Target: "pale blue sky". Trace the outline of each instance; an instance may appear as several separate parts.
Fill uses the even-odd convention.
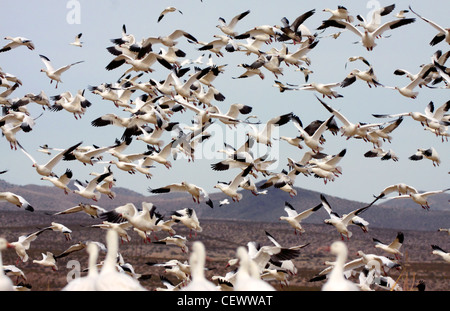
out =
[[[394,3],[386,1],[330,1],[310,2],[288,1],[269,2],[253,1],[231,1],[221,2],[204,0],[144,1],[86,1],[80,0],[79,23],[69,23],[67,18],[73,13],[70,1],[53,0],[37,1],[20,1],[5,1],[2,7],[3,16],[0,22],[0,38],[7,36],[22,36],[31,39],[37,48],[32,51],[22,47],[0,54],[0,68],[19,77],[24,83],[11,97],[18,97],[30,92],[38,93],[43,89],[49,97],[65,91],[72,92],[105,82],[115,82],[122,74],[126,66],[107,72],[105,67],[113,57],[105,48],[112,45],[110,39],[120,37],[123,23],[138,40],[150,36],[166,35],[179,28],[190,33],[200,41],[210,42],[215,34],[221,34],[217,26],[219,16],[228,21],[234,16],[250,8],[250,14],[237,24],[236,29],[242,32],[262,24],[279,25],[282,17],[292,20],[315,7],[316,13],[304,23],[313,32],[330,14],[321,10],[328,7],[334,9],[339,5],[347,7],[351,14],[366,16],[377,5],[384,6]],[[371,144],[355,139],[347,140],[327,134],[324,152],[334,154],[346,148],[347,154],[340,164],[344,174],[327,185],[313,177],[297,176],[296,186],[348,199],[366,202],[372,201],[372,196],[391,184],[403,182],[423,190],[435,190],[448,188],[449,144],[427,132],[416,122],[406,117],[400,127],[392,134],[393,142],[382,145],[386,149],[393,149],[401,159],[397,162],[363,158],[363,154],[372,148]],[[436,34],[435,29],[418,18],[415,23],[388,32],[389,38],[380,39],[372,52],[365,50],[352,32],[343,32],[339,38],[324,37],[309,55],[313,72],[310,82],[328,83],[342,81],[350,70],[366,68],[361,62],[351,63],[345,69],[344,64],[350,56],[362,55],[371,62],[380,82],[392,86],[405,86],[408,82],[407,78],[393,75],[394,69],[401,68],[417,73],[420,65],[429,62],[432,54],[439,49],[446,53],[449,47],[444,41],[433,47],[428,44]],[[315,98],[313,92],[305,91],[279,93],[272,85],[276,77],[266,70],[266,78],[232,79],[243,71],[236,65],[255,61],[255,55],[224,52],[224,58],[213,57],[217,64],[227,64],[225,72],[217,78],[214,84],[227,98],[217,105],[224,111],[231,103],[241,103],[254,107],[252,113],[264,121],[281,114],[293,112],[306,124],[314,120],[328,118],[329,114]],[[36,151],[39,145],[46,144],[59,148],[65,148],[80,141],[85,145],[109,145],[122,135],[123,130],[117,127],[93,128],[89,122],[106,113],[115,113],[125,117],[127,113],[86,90],[87,97],[93,104],[80,121],[65,111],[55,112],[47,111],[38,119],[35,129],[29,133],[19,133],[18,140],[40,162],[46,162],[49,157]],[[448,100],[448,89],[421,89],[417,100],[409,99],[390,89],[368,87],[360,81],[346,88],[337,90],[345,97],[324,101],[338,109],[352,121],[379,122],[370,114],[377,113],[423,112],[430,100],[439,106]],[[154,177],[149,181],[141,174],[131,175],[114,168],[118,186],[125,187],[146,194],[147,187],[155,188],[185,180],[199,185],[211,192],[217,181],[231,180],[238,171],[213,172],[209,165],[223,159],[218,153],[215,157],[189,164],[184,158],[173,162],[173,168],[169,170],[159,164],[153,171]],[[0,169],[10,169],[0,177],[14,184],[29,184],[52,185],[42,180],[31,166],[31,162],[20,150],[11,151],[4,137],[0,142],[2,163]],[[410,4],[416,12],[447,27],[449,4],[438,1],[397,2],[394,12],[382,21],[391,20],[393,15]],[[57,89],[40,70],[43,66],[38,54],[46,55],[56,67],[84,60],[63,75],[63,81]],[[102,171],[104,166],[85,167],[79,163],[61,162],[54,171],[61,175],[69,166],[78,180],[90,179],[90,171]],[[419,148],[428,148],[434,146],[442,157],[441,167],[435,167],[427,160],[412,162],[407,158]],[[305,149],[299,150],[281,141],[277,150],[278,164],[274,171],[286,168],[287,156],[300,161]],[[284,75],[277,79],[283,82],[298,84],[304,83],[303,75],[292,67],[284,67]],[[178,47],[187,53],[187,58],[193,59],[202,54],[197,47],[180,38]],[[153,73],[145,75],[145,79],[165,79],[169,71],[157,64]],[[156,22],[160,12],[169,5],[177,7],[183,14],[175,12],[166,16],[160,23]],[[297,131],[291,123],[279,128],[280,135],[289,136],[297,135]],[[80,31],[85,46],[79,48],[68,45]],[[145,143],[134,141],[128,150],[131,153],[145,150]],[[172,120],[188,123],[193,114],[188,112],[183,115],[175,114]],[[29,108],[32,115],[37,117],[42,111],[41,107],[31,104]],[[336,29],[328,29],[322,35],[332,34]],[[276,42],[262,49],[281,46]],[[221,125],[220,135],[225,133],[226,127]],[[417,17],[409,12],[408,17]],[[2,39],[0,45],[8,42]]]

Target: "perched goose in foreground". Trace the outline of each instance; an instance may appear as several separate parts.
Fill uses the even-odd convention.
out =
[[[348,249],[344,242],[340,241],[336,241],[331,244],[330,248],[330,252],[336,256],[336,260],[326,282],[323,285],[321,289],[323,291],[358,291],[359,287],[354,283],[346,279],[344,275],[344,265],[346,261],[348,254]]]

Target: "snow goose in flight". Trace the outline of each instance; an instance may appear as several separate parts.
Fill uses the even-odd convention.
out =
[[[61,232],[64,234],[66,241],[68,241],[72,239],[71,232],[72,234],[72,230],[62,224],[54,222],[52,222],[50,226],[43,228],[40,229],[41,232],[49,230],[57,232]],[[39,232],[39,230],[37,234],[41,233]]]
[[[311,159],[310,162],[311,166],[309,167],[312,169],[316,167],[321,169],[332,173],[333,173],[337,178],[338,174],[342,174],[342,169],[341,167],[337,165],[345,155],[346,153],[346,149],[342,149],[338,154],[332,155],[322,159]]]
[[[440,157],[438,153],[434,147],[431,147],[427,149],[421,148],[417,149],[417,152],[409,157],[410,160],[417,161],[421,160],[425,158],[431,160],[433,164],[434,167],[439,166],[441,162]]]
[[[172,141],[167,144],[158,152],[154,152],[147,156],[141,164],[141,166],[145,167],[149,167],[150,166],[155,162],[162,164],[168,169],[169,169],[173,166],[172,165],[168,158],[171,154],[172,150],[176,145],[176,141]]]
[[[242,198],[243,197],[242,193],[238,193],[238,189],[240,185],[244,179],[250,172],[253,168],[253,165],[249,165],[248,167],[243,170],[234,178],[232,182],[228,184],[220,183],[217,184],[213,187],[220,190],[225,194],[230,197],[231,197],[234,202],[239,202]]]
[[[160,13],[160,14],[157,20],[158,24],[160,22],[165,15],[171,12],[180,12],[178,13],[183,14],[182,11],[181,11],[175,7],[171,6],[170,6],[166,8]]]
[[[447,262],[450,262],[450,253],[445,251],[440,247],[437,245],[431,245],[432,249],[433,249],[432,254],[440,256]]]
[[[324,149],[320,146],[322,143],[322,136],[324,132],[328,129],[328,125],[334,117],[334,115],[332,115],[316,129],[312,135],[311,135],[304,129],[301,121],[298,116],[294,115],[292,118],[293,123],[300,133],[300,136],[305,144],[307,146],[313,151],[317,153]]]
[[[398,232],[396,237],[393,242],[389,243],[391,244],[386,244],[375,238],[372,239],[375,244],[375,247],[380,249],[390,254],[394,255],[396,259],[400,259],[400,257],[404,255],[401,253],[400,249],[403,244],[404,240],[404,236],[403,232]]]
[[[260,186],[260,189],[265,189],[271,186],[273,186],[285,192],[289,193],[291,198],[297,195],[297,191],[294,187],[295,180],[297,175],[300,174],[300,171],[296,169],[292,169],[288,172],[284,169],[279,173],[270,173],[271,177]]]
[[[12,291],[14,290],[13,283],[10,279],[5,273],[5,266],[3,266],[2,253],[3,252],[9,247],[9,244],[5,238],[0,238],[0,291]]]
[[[155,242],[152,243],[157,244],[174,245],[180,248],[183,253],[188,253],[189,251],[189,249],[186,244],[187,240],[187,238],[183,236],[177,234],[177,235],[166,237]]]
[[[348,249],[344,242],[340,241],[336,241],[331,244],[330,248],[330,252],[334,255],[336,255],[336,260],[331,271],[327,281],[323,285],[321,289],[323,291],[359,291],[359,287],[354,283],[346,279],[344,275],[344,265],[347,259],[348,253]]]
[[[344,115],[337,110],[331,107],[324,102],[316,96],[316,97],[327,110],[338,118],[343,124],[340,128],[341,136],[346,136],[347,140],[354,136],[366,139],[367,134],[372,128],[381,126],[385,123],[369,123],[367,124],[358,122],[354,123],[350,122]]]
[[[31,243],[37,239],[38,235],[42,233],[40,230],[35,232],[28,234],[20,236],[19,237],[17,241],[9,243],[9,244],[15,251],[18,256],[18,258],[17,263],[20,259],[23,262],[27,262],[29,258],[28,253],[27,255],[27,250],[29,250]]]
[[[314,207],[307,209],[306,210],[299,213],[295,210],[295,209],[290,203],[286,201],[284,207],[284,209],[287,214],[287,216],[280,216],[279,219],[288,222],[290,226],[294,227],[294,232],[297,236],[297,231],[299,235],[300,235],[305,232],[304,228],[301,225],[301,221],[307,218],[322,207],[322,203]]]
[[[43,176],[56,176],[53,172],[53,168],[63,159],[64,155],[65,155],[71,152],[76,148],[81,145],[82,141],[60,152],[51,159],[45,164],[41,165],[37,163],[35,159],[19,144],[19,146],[25,155],[33,162],[32,166],[36,169],[37,173]]]
[[[33,50],[36,48],[31,40],[24,37],[14,37],[8,36],[3,39],[7,40],[11,41],[11,42],[7,44],[0,49],[0,52],[5,52],[18,47],[21,46],[26,46],[29,50]]]
[[[4,201],[6,201],[17,206],[17,207],[22,208],[22,207],[26,210],[32,212],[34,211],[34,209],[27,200],[26,200],[21,196],[17,194],[10,192],[6,191],[8,192],[0,192],[0,201],[6,202]]]
[[[357,216],[367,210],[370,205],[365,207],[359,208],[341,217],[334,211],[332,209],[330,205],[323,194],[321,194],[321,201],[324,208],[328,213],[330,217],[329,219],[324,219],[324,223],[334,226],[341,235],[342,240],[344,240],[344,234],[348,239],[352,236],[352,232],[348,230],[349,223],[350,225],[353,217]]]
[[[79,47],[82,47],[83,42],[80,41],[81,36],[82,38],[82,33],[79,33],[79,34],[75,36],[75,40],[72,42],[68,44]]]
[[[325,29],[329,27],[334,27],[342,29],[347,29],[355,34],[360,37],[363,45],[368,51],[372,51],[375,46],[377,45],[375,41],[378,37],[382,35],[385,31],[394,29],[414,22],[416,20],[413,18],[406,18],[404,19],[400,19],[387,22],[381,25],[372,31],[367,30],[361,31],[351,24],[345,21],[337,20],[327,20],[323,21],[322,25],[317,28],[319,30]]]
[[[428,200],[428,196],[443,193],[450,190],[450,188],[446,189],[440,190],[421,192],[415,193],[410,193],[406,195],[401,195],[392,197],[391,199],[399,199],[408,198],[412,199],[415,203],[419,204],[423,208],[427,210],[431,209],[430,208]]]
[[[72,67],[72,66],[83,62],[85,61],[80,61],[55,69],[54,68],[49,58],[43,55],[39,55],[44,64],[46,68],[45,69],[41,69],[41,72],[45,72],[46,74],[50,79],[50,84],[54,79],[56,82],[56,89],[61,80],[61,75],[66,71]]]
[[[280,67],[284,56],[272,54],[262,54],[249,66],[254,70],[258,69],[262,67],[264,67],[265,68],[274,74],[275,78],[279,80],[278,75],[283,75],[283,69],[284,68]]]
[[[42,106],[44,111],[46,108],[50,108],[50,102],[49,98],[43,90],[40,90],[42,91],[38,94],[28,93],[23,96],[30,99],[34,102]]]
[[[253,125],[250,124],[252,131],[247,133],[247,136],[252,137],[258,143],[266,145],[270,147],[271,145],[271,141],[272,133],[273,129],[277,126],[281,126],[287,123],[291,120],[293,115],[291,112],[287,114],[282,115],[272,118],[266,122],[263,129],[260,131]]]
[[[65,194],[67,195],[68,194],[70,190],[68,186],[68,184],[70,181],[73,175],[72,171],[70,169],[66,169],[65,173],[62,175],[58,177],[59,176],[44,176],[40,179],[43,180],[47,180],[51,182],[52,184],[58,188],[63,189]]]
[[[370,158],[379,157],[380,157],[382,161],[390,160],[391,159],[395,162],[397,162],[399,158],[398,157],[392,149],[386,150],[385,150],[381,148],[374,148],[364,153],[364,157]]]
[[[195,235],[198,232],[202,232],[203,230],[201,226],[197,216],[195,210],[194,210],[190,208],[184,208],[186,209],[179,210],[172,212],[171,217],[174,221],[179,222],[180,222],[190,229],[190,237],[192,231],[195,231]]]
[[[100,198],[101,197],[101,193],[96,190],[97,185],[99,184],[106,178],[112,174],[112,172],[108,172],[97,176],[93,178],[85,185],[81,182],[79,180],[75,180],[74,186],[75,185],[78,189],[73,191],[73,193],[79,194],[81,196],[88,199],[91,199],[97,202]]]
[[[326,8],[321,11],[331,13],[331,16],[327,19],[344,20],[348,22],[353,22],[354,18],[353,16],[349,15],[349,12],[346,7],[342,6],[343,5],[338,5],[337,9],[333,10],[334,9]]]
[[[183,36],[187,38],[188,42],[198,43],[198,40],[194,36],[187,32],[181,29],[176,29],[170,34],[165,36],[151,37],[142,40],[141,47],[138,53],[138,58],[140,58],[148,52],[152,50],[152,45],[160,43],[168,47],[175,46],[178,42],[176,40]]]
[[[260,275],[259,269],[256,264],[251,258],[246,248],[240,245],[237,249],[236,253],[239,260],[239,267],[236,273],[236,281],[233,287],[235,291],[275,291],[275,288],[269,284],[265,281],[261,280]]]
[[[315,13],[315,8],[302,14],[295,19],[291,24],[288,19],[284,16],[281,20],[282,26],[276,25],[278,26],[274,26],[280,30],[282,34],[277,36],[277,41],[284,41],[293,40],[294,43],[302,43],[302,37],[310,35],[310,32],[305,25],[303,25],[304,22]]]
[[[358,79],[359,79],[366,82],[371,89],[372,85],[375,87],[382,84],[379,83],[377,78],[374,72],[373,67],[371,67],[368,69],[363,71],[358,69],[355,69],[351,71],[341,83],[340,86],[344,88],[352,84]]]
[[[106,221],[104,221],[100,224],[96,224],[89,226],[92,228],[98,228],[106,230],[114,230],[117,232],[123,244],[124,240],[128,242],[132,239],[131,238],[127,232],[127,231],[131,226],[131,224],[127,221],[119,223],[115,223]],[[146,239],[147,241],[147,236]]]
[[[381,24],[381,17],[390,14],[395,8],[395,4],[391,4],[393,5],[390,5],[373,10],[372,13],[371,19],[370,21],[366,21],[362,16],[358,14],[356,17],[361,23],[357,25],[357,26],[361,27],[370,32],[372,32],[379,28]]]
[[[426,22],[436,29],[439,33],[431,40],[430,45],[433,46],[439,43],[444,40],[446,42],[450,45],[450,28],[445,28],[430,20],[420,15],[413,10],[412,9],[410,5],[409,8],[413,13]]]
[[[158,193],[181,192],[187,192],[191,195],[194,202],[200,204],[200,196],[202,195],[204,199],[206,204],[213,208],[213,203],[209,197],[208,193],[202,188],[194,184],[183,181],[184,182],[172,184],[162,187],[155,189],[149,189],[149,192],[154,193]]]
[[[265,76],[259,68],[255,68],[250,64],[241,63],[236,66],[244,68],[246,71],[236,77],[233,77],[233,79],[237,79],[246,78],[253,77],[251,76],[257,75],[262,79],[266,78],[265,77]]]
[[[182,291],[217,291],[217,288],[215,284],[205,278],[205,270],[206,252],[205,247],[203,243],[199,241],[195,241],[192,246],[192,251],[189,259],[190,273],[191,279],[186,286],[181,288]]]
[[[282,60],[284,61],[286,65],[293,65],[297,67],[298,68],[300,68],[300,66],[304,61],[308,66],[310,63],[310,61],[306,55],[308,53],[313,49],[314,49],[319,41],[315,40],[310,44],[303,47],[298,48],[295,52],[289,53],[288,48],[283,42],[283,47],[280,52],[281,57],[282,55]]]
[[[33,260],[33,264],[34,263],[47,267],[51,267],[53,271],[57,271],[58,269],[56,262],[56,260],[53,254],[54,253],[48,252],[44,254],[45,253],[40,254],[42,255],[42,259],[40,260]]]
[[[334,90],[332,89],[341,85],[341,82],[324,84],[322,83],[311,82],[313,83],[306,84],[298,88],[298,90],[303,90],[316,91],[320,93],[324,97],[333,98],[337,98],[342,97],[344,96],[340,94]]]
[[[130,276],[125,273],[118,272],[116,268],[116,263],[118,250],[119,246],[118,239],[118,234],[113,230],[108,230],[106,234],[107,246],[108,251],[106,257],[104,264],[95,282],[95,286],[96,290],[101,291],[147,291],[137,280]]]
[[[67,209],[63,211],[52,214],[53,216],[60,215],[70,214],[79,212],[83,212],[90,216],[92,218],[98,218],[101,213],[107,212],[106,209],[96,205],[89,204],[83,203],[81,203],[73,207]]]
[[[97,262],[99,251],[99,246],[95,243],[88,243],[87,248],[87,252],[89,257],[88,262],[88,272],[86,276],[72,279],[67,285],[63,287],[62,291],[95,291],[95,281],[98,276]]]
[[[403,87],[395,86],[396,87],[388,86],[384,86],[383,84],[383,87],[396,90],[402,95],[408,98],[416,99],[419,94],[419,92],[413,90],[417,87],[421,85],[427,78],[433,70],[435,70],[433,65],[431,64],[427,64],[429,65],[422,66],[421,69],[418,74],[414,76],[410,83]]]
[[[14,125],[11,123],[6,123],[0,127],[3,136],[5,136],[6,140],[9,142],[11,150],[17,150],[17,145],[21,145],[20,144],[17,139],[17,133],[22,130],[21,125],[22,124],[18,124]]]
[[[245,11],[233,17],[227,25],[226,21],[223,17],[219,17],[219,25],[215,26],[218,28],[225,34],[229,36],[234,37],[238,35],[238,33],[234,29],[237,23],[250,13],[250,10]]]

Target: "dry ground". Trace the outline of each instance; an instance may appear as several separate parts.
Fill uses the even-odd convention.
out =
[[[265,230],[272,235],[284,246],[289,247],[300,244],[311,243],[303,249],[300,256],[294,260],[299,273],[289,279],[289,287],[281,287],[277,282],[271,282],[278,290],[311,291],[319,290],[323,282],[309,282],[309,280],[325,267],[323,262],[335,259],[325,248],[340,237],[333,227],[323,224],[303,224],[306,231],[302,236],[294,235],[294,231],[285,223],[261,223],[234,221],[200,220],[204,231],[189,239],[188,246],[197,239],[205,244],[207,255],[207,277],[214,275],[223,275],[234,268],[226,267],[227,261],[235,256],[237,247],[251,241],[256,241],[264,245],[272,244],[265,235]],[[58,291],[67,283],[67,276],[74,268],[69,261],[74,260],[79,262],[82,269],[87,268],[87,254],[84,250],[58,260],[58,271],[53,271],[49,268],[42,267],[32,262],[33,259],[42,259],[41,253],[48,251],[58,255],[71,245],[84,240],[94,240],[105,242],[105,230],[79,226],[86,223],[86,216],[58,218],[74,232],[72,241],[66,241],[61,233],[48,231],[42,234],[33,242],[29,251],[30,261],[17,264],[23,270],[33,291]],[[391,271],[391,276],[406,290],[416,290],[413,286],[423,279],[427,285],[426,290],[435,291],[446,291],[450,289],[450,265],[437,256],[431,254],[431,244],[436,244],[445,249],[450,249],[450,236],[442,232],[404,231],[405,239],[402,249],[404,253],[402,263],[403,269],[399,271]],[[140,281],[149,291],[163,286],[159,278],[164,272],[163,267],[153,267],[146,264],[148,262],[164,262],[171,259],[188,260],[188,255],[183,253],[178,247],[144,242],[134,232],[130,232],[131,240],[120,245],[120,251],[125,261],[131,263],[138,274],[151,275],[149,279]],[[396,230],[370,228],[368,233],[364,233],[357,227],[353,227],[353,236],[347,243],[349,250],[349,260],[357,258],[356,254],[358,250],[381,255],[388,255],[375,248],[371,238],[375,237],[384,242],[390,242],[397,234]],[[5,224],[2,220],[1,235],[13,242],[18,234],[24,234],[36,231],[36,227],[42,227],[49,224],[20,226],[18,218]],[[16,264],[17,256],[13,250],[9,250],[3,254],[4,265]],[[181,225],[176,225],[177,234],[189,236],[189,231]],[[171,275],[166,275],[173,283],[178,281]],[[158,233],[159,238],[165,237],[164,233]],[[100,260],[104,260],[104,254],[100,254]]]

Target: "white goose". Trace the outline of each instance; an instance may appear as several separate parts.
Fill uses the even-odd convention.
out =
[[[440,157],[438,153],[434,147],[431,147],[426,149],[422,148],[417,149],[417,152],[409,157],[409,159],[413,161],[417,161],[421,160],[425,158],[431,160],[433,165],[435,167],[440,165],[441,161]]]
[[[200,204],[200,196],[203,196],[206,204],[213,208],[213,201],[209,198],[209,194],[202,188],[194,184],[183,181],[180,183],[170,184],[166,186],[155,189],[148,189],[152,193],[158,193],[181,192],[188,192],[192,197],[194,202]]]
[[[95,282],[95,287],[97,291],[147,291],[137,280],[130,276],[125,273],[118,272],[116,268],[116,264],[119,245],[118,240],[118,235],[116,231],[112,230],[108,230],[106,234],[107,246],[108,251],[106,257],[104,264]]]
[[[450,188],[446,189],[440,190],[421,192],[413,193],[410,193],[406,195],[401,195],[392,197],[391,199],[400,199],[407,198],[412,199],[415,203],[419,204],[423,208],[427,210],[431,209],[430,208],[428,200],[428,196],[443,193],[450,190]]]
[[[360,122],[354,123],[350,122],[344,115],[337,110],[331,107],[317,97],[316,97],[326,109],[339,119],[343,124],[340,129],[342,136],[346,136],[347,140],[355,136],[366,137],[367,133],[371,128],[382,125],[384,123],[376,123],[370,124],[372,123],[362,125]]]
[[[352,236],[352,232],[348,231],[348,227],[354,217],[357,216],[367,210],[370,205],[365,207],[359,208],[341,217],[335,212],[331,208],[331,207],[323,194],[321,194],[321,201],[324,208],[328,213],[330,217],[329,219],[324,219],[324,223],[334,226],[341,236],[342,240],[344,240],[344,234],[347,238],[347,241]]]
[[[152,203],[142,202],[141,206],[143,210],[138,211],[136,207],[133,203],[128,203],[124,205],[120,206],[109,212],[101,214],[100,219],[112,222],[117,223],[128,221],[129,224],[145,233],[158,231],[157,230],[156,222],[160,215],[156,213],[156,207]]]
[[[180,12],[178,13],[183,14],[180,10],[175,7],[171,6],[170,6],[166,8],[159,14],[158,20],[157,18],[157,22],[160,22],[164,16],[168,14],[168,13],[175,12]]]
[[[225,194],[230,197],[231,197],[234,202],[239,202],[242,198],[243,197],[242,193],[237,192],[240,185],[246,176],[249,174],[253,167],[253,165],[249,165],[249,166],[237,175],[230,184],[219,183],[214,186],[214,188],[216,188],[220,190]]]
[[[236,281],[233,287],[235,291],[275,291],[275,288],[269,284],[265,281],[261,280],[260,275],[259,269],[256,264],[251,258],[246,248],[242,246],[239,246],[236,253],[239,260],[239,267],[236,273]]]
[[[348,22],[340,20],[329,20],[323,21],[322,25],[317,28],[319,30],[325,29],[329,27],[335,27],[341,29],[346,29],[352,32],[360,38],[363,45],[368,51],[372,51],[376,44],[375,40],[379,37],[385,32],[414,22],[416,20],[413,18],[407,18],[403,19],[399,19],[387,22],[379,26],[375,30],[369,31],[371,30],[364,29],[364,31],[361,31],[355,27],[355,26]]]
[[[299,213],[295,210],[295,209],[289,202],[285,202],[284,209],[287,214],[287,216],[280,216],[279,219],[287,222],[294,228],[294,232],[296,235],[298,231],[299,235],[300,235],[305,232],[304,228],[301,225],[301,221],[307,218],[322,207],[322,203],[314,207],[307,209],[306,210]]]
[[[341,82],[332,83],[328,83],[328,84],[312,82],[313,83],[306,84],[299,88],[297,89],[300,90],[316,91],[319,92],[324,97],[333,98],[335,98],[344,97],[332,88],[337,87],[341,85]]]
[[[403,255],[400,250],[400,249],[403,244],[404,240],[404,236],[403,232],[398,232],[396,237],[393,242],[389,243],[391,244],[386,244],[375,238],[372,239],[375,244],[375,247],[378,248],[395,256],[396,259],[401,259],[399,258]]]
[[[61,151],[57,154],[45,164],[41,165],[37,163],[35,159],[19,144],[20,148],[23,152],[33,163],[32,167],[36,168],[37,173],[43,176],[56,176],[53,172],[53,168],[63,159],[65,155],[71,153],[76,148],[81,145],[82,142],[79,143],[68,148],[62,151]]]
[[[65,286],[63,287],[62,291],[92,291],[96,290],[95,286],[95,282],[98,275],[97,263],[98,255],[99,250],[97,244],[93,243],[89,243],[87,246],[87,252],[89,256],[88,263],[88,274],[83,277],[79,277],[72,280]]]
[[[432,245],[432,250],[433,248],[432,254],[440,256],[447,262],[450,262],[450,253],[443,250],[443,249],[436,245]]]
[[[301,120],[297,116],[293,116],[292,119],[293,123],[300,133],[300,135],[304,142],[306,146],[307,146],[313,151],[317,153],[324,149],[320,146],[322,143],[322,136],[324,132],[328,129],[328,125],[330,121],[335,117],[332,114],[326,121],[322,123],[312,135],[308,134],[303,127]]]
[[[79,212],[83,212],[90,216],[92,218],[98,218],[100,214],[106,212],[106,209],[96,205],[89,204],[83,203],[81,203],[77,205],[60,212],[55,213],[52,215],[59,215],[70,214]]]
[[[205,266],[206,254],[205,247],[203,243],[199,241],[195,241],[192,246],[192,252],[189,260],[191,281],[186,286],[181,289],[183,291],[217,291],[217,288],[215,284],[205,278]]]
[[[83,197],[89,199],[91,199],[97,202],[100,198],[101,197],[101,193],[96,190],[97,185],[99,184],[106,178],[112,174],[112,172],[107,172],[109,173],[102,174],[97,176],[90,180],[88,184],[84,185],[78,180],[75,181],[75,186],[79,189],[72,191],[77,194],[78,194]]]
[[[49,251],[44,254],[45,253],[40,254],[42,255],[42,259],[40,260],[33,260],[33,263],[41,265],[45,267],[51,267],[53,271],[57,271],[58,269],[56,262],[56,260],[53,254],[53,253],[49,252]]]
[[[23,262],[27,262],[29,258],[27,251],[30,247],[32,241],[33,242],[38,236],[38,235],[42,233],[42,231],[39,231],[25,235],[20,236],[17,241],[9,243],[9,244],[15,251],[18,256],[18,258],[17,263],[20,259]]]
[[[22,208],[22,207],[26,210],[33,212],[34,211],[34,207],[25,199],[23,197],[12,192],[7,191],[5,192],[0,192],[0,202],[5,201],[6,201],[15,205],[20,208]]]
[[[2,252],[6,250],[8,247],[8,243],[6,239],[4,238],[0,238],[0,291],[12,291],[14,290],[13,283],[10,279],[5,273],[3,263],[2,256]]]
[[[40,179],[43,180],[47,180],[51,182],[52,184],[58,188],[63,189],[65,194],[67,195],[68,194],[70,190],[68,186],[68,184],[70,181],[73,175],[72,171],[68,168],[65,173],[62,175],[58,177],[59,176],[44,176]]]
[[[72,230],[62,224],[54,222],[52,222],[50,226],[40,229],[41,230],[36,233],[39,234],[44,231],[51,230],[57,232],[61,232],[64,234],[66,241],[72,240],[72,238],[71,236]]]
[[[259,143],[264,144],[270,147],[271,143],[272,132],[276,126],[281,126],[285,124],[291,120],[293,115],[291,112],[287,114],[281,115],[273,118],[267,121],[263,129],[260,132],[254,125],[250,124],[252,131],[247,133],[247,135],[255,139],[255,141]]]
[[[180,222],[188,228],[190,229],[190,237],[193,230],[197,235],[197,232],[201,232],[203,231],[196,213],[194,209],[188,208],[184,208],[186,209],[179,210],[172,212],[171,217],[175,222]]]
[[[246,11],[241,13],[233,17],[229,23],[227,24],[224,18],[220,17],[219,18],[219,25],[215,26],[218,28],[224,33],[229,36],[234,37],[238,35],[238,34],[234,29],[237,23],[250,13],[250,9]]]
[[[78,47],[82,47],[83,42],[80,41],[81,36],[82,38],[82,33],[79,33],[79,34],[75,36],[75,40],[73,42],[69,43],[70,45]]]
[[[438,31],[438,34],[434,37],[430,43],[430,45],[434,46],[444,40],[446,43],[450,44],[450,28],[445,28],[430,20],[418,14],[409,6],[409,9],[416,15],[423,20],[428,23]]]
[[[0,52],[5,52],[18,47],[21,46],[26,46],[29,50],[33,50],[36,48],[31,40],[24,37],[15,37],[7,36],[3,39],[8,40],[12,41],[11,42],[7,44],[0,49]]]
[[[331,244],[330,248],[330,252],[336,256],[336,260],[332,270],[329,275],[327,281],[323,285],[321,289],[323,291],[358,291],[359,287],[354,283],[346,279],[344,275],[344,270],[343,268],[348,256],[348,249],[344,242],[340,241],[336,241]]]
[[[84,62],[85,61],[80,61],[55,69],[51,63],[49,58],[43,55],[39,55],[41,59],[44,63],[46,67],[45,69],[41,69],[41,72],[45,72],[48,77],[49,79],[50,77],[50,82],[51,84],[54,79],[56,82],[56,89],[61,80],[61,75],[66,71],[71,68],[71,66]]]

